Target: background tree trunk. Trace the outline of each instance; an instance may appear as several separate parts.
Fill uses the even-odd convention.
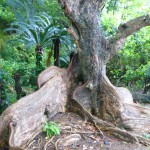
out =
[[[15,89],[17,97],[17,101],[18,100],[23,96],[25,96],[25,94],[22,90],[20,79],[20,74],[17,72],[15,72],[13,77],[15,82]]]
[[[3,71],[0,70],[1,75],[0,82],[0,114],[8,107],[9,103],[7,99],[6,92],[4,84],[3,77],[2,73],[1,72]]]
[[[37,45],[36,50],[35,48],[36,58],[36,75],[40,75],[39,74],[43,69],[42,63],[42,59],[43,49],[41,45]]]
[[[61,39],[57,38],[53,40],[54,48],[54,65],[58,67],[60,66],[60,60],[59,56],[60,50],[60,40]]]
[[[51,58],[53,54],[53,50],[51,50],[53,49],[49,50],[46,62],[46,66],[49,67],[51,64]]]

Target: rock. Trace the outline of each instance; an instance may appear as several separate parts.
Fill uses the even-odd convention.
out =
[[[128,89],[123,87],[116,87],[116,90],[119,96],[123,102],[124,103],[126,103],[133,104],[133,99],[132,95]]]
[[[59,140],[59,144],[61,144],[63,146],[68,146],[75,143],[81,139],[81,136],[78,134],[72,134],[68,136]]]

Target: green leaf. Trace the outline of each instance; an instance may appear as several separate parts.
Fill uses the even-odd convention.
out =
[[[47,137],[50,137],[54,135],[60,135],[60,130],[57,125],[56,123],[52,122],[46,123],[48,122],[46,122],[43,128],[43,131],[46,132]]]

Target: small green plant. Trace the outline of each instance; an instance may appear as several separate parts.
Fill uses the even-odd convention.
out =
[[[58,126],[55,122],[48,122],[50,123],[47,122],[44,124],[43,131],[46,132],[46,137],[52,137],[54,135],[60,135],[60,130]]]
[[[145,139],[150,139],[150,134],[144,133],[143,136]]]

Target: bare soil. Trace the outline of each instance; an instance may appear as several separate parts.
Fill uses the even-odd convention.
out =
[[[78,115],[73,113],[68,112],[64,113],[59,113],[49,121],[53,121],[59,125],[61,129],[61,133],[59,136],[55,136],[46,140],[46,135],[45,133],[41,133],[34,138],[33,141],[30,142],[28,150],[150,150],[150,148],[140,144],[137,144],[127,143],[116,138],[112,136],[108,133],[97,130],[95,126],[89,122],[87,122]],[[59,139],[60,139],[72,134],[79,134],[81,135],[81,139],[73,144],[68,146],[63,147],[65,146],[59,144]]]

